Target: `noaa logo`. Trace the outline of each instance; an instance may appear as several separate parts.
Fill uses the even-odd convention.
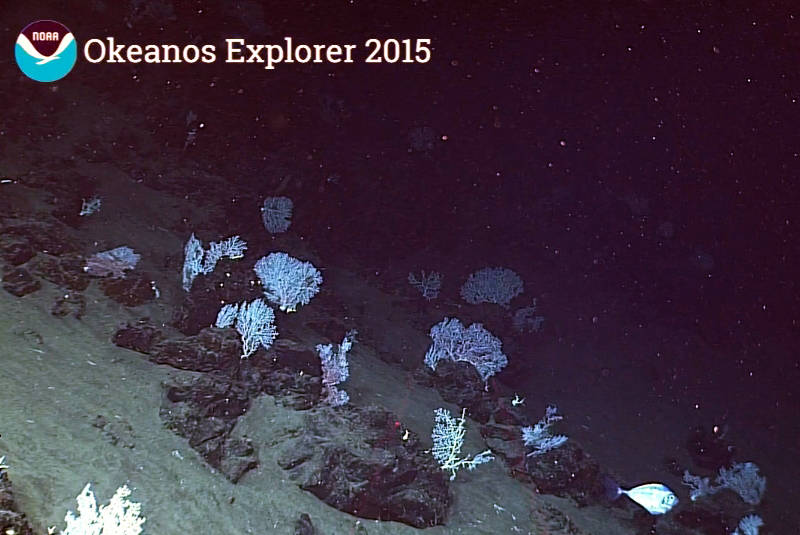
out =
[[[39,20],[28,25],[21,31],[17,38],[15,48],[15,56],[17,64],[24,74],[34,80],[41,82],[51,82],[61,79],[71,71],[77,59],[77,44],[72,33],[61,23],[51,20]]]

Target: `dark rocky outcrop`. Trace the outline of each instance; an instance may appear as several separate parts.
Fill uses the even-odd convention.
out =
[[[90,280],[83,270],[83,258],[76,255],[65,255],[60,257],[46,256],[42,256],[34,261],[33,272],[38,276],[51,282],[56,285],[69,290],[83,291],[88,287]]]
[[[152,281],[153,277],[146,273],[136,273],[123,278],[108,278],[100,280],[100,287],[105,295],[121,304],[131,307],[138,306],[154,300],[156,296]]]
[[[168,428],[188,439],[189,445],[203,457],[209,465],[220,471],[226,478],[235,483],[248,471],[258,465],[257,451],[249,439],[232,436],[232,431],[238,417],[245,413],[251,403],[245,389],[231,384],[220,376],[204,375],[197,377],[175,377],[165,383],[165,395],[160,412],[160,416]]]
[[[308,408],[318,402],[320,392],[318,359],[314,356],[317,367],[316,375],[312,375],[313,368],[309,364],[312,353],[299,350],[289,340],[283,340],[267,353],[262,350],[247,359],[241,359],[242,346],[240,336],[235,330],[207,327],[195,336],[166,338],[162,330],[144,320],[119,329],[113,338],[115,344],[147,355],[152,362],[183,370],[205,373],[199,376],[172,378],[164,384],[165,394],[160,413],[163,420],[168,427],[188,440],[191,447],[200,453],[209,465],[217,469],[233,482],[237,481],[249,470],[257,466],[257,451],[249,439],[231,436],[236,420],[246,412],[253,398],[263,393],[278,395],[284,404],[299,409]],[[298,368],[306,368],[306,373],[298,373]]]
[[[377,406],[360,407],[346,406],[336,408],[321,406],[308,411],[298,437],[288,445],[278,462],[300,486],[333,507],[362,518],[397,521],[419,528],[443,524],[446,520],[450,499],[446,476],[429,454],[424,453],[415,434],[404,430],[395,415]]]
[[[19,512],[19,508],[15,500],[11,483],[6,470],[0,467],[0,533],[6,534],[25,535],[34,535],[34,532],[23,513]]]
[[[444,400],[466,409],[471,418],[481,423],[486,423],[497,406],[496,401],[491,393],[487,392],[485,385],[475,367],[470,363],[462,361],[441,360],[434,371],[424,365],[415,372],[414,377],[419,383],[436,389]]]
[[[2,280],[2,285],[5,290],[18,297],[22,297],[40,289],[41,285],[40,281],[33,277],[28,270],[23,267],[18,267],[4,274]]]
[[[51,309],[51,314],[58,317],[65,317],[70,316],[79,319],[86,313],[86,301],[83,295],[79,292],[74,291],[72,292],[63,294],[56,299],[56,301]]]
[[[165,392],[160,415],[168,427],[188,440],[190,446],[202,455],[207,462],[234,483],[259,463],[256,448],[249,438],[234,436],[236,420],[249,409],[252,399],[264,393],[275,396],[284,405],[300,410],[308,410],[306,421],[298,436],[287,445],[279,462],[301,486],[335,508],[363,518],[393,520],[417,527],[425,527],[444,523],[450,501],[445,475],[429,454],[422,452],[416,435],[403,429],[397,417],[379,407],[331,407],[320,404],[320,366],[318,357],[285,334],[268,351],[260,350],[247,359],[241,359],[241,338],[235,330],[206,327],[195,336],[166,338],[161,330],[144,321],[122,328],[114,336],[115,344],[144,353],[155,363],[202,374],[174,377],[164,383]]]
[[[120,347],[147,354],[152,349],[155,344],[163,339],[164,335],[160,329],[149,323],[147,319],[143,319],[132,325],[128,325],[117,330],[112,339],[113,343]]]

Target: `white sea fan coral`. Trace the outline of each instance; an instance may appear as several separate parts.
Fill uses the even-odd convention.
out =
[[[349,402],[349,396],[346,391],[339,389],[337,385],[345,381],[349,376],[349,364],[347,358],[347,354],[351,348],[357,334],[356,330],[351,330],[344,337],[336,352],[333,352],[333,344],[317,344],[316,349],[321,361],[324,400],[332,406],[339,406]]]
[[[692,474],[687,470],[685,469],[682,480],[683,484],[690,487],[690,497],[691,501],[695,501],[704,496],[710,495],[720,489],[712,486],[709,477],[702,477]]]
[[[534,426],[526,426],[521,429],[522,438],[525,445],[533,447],[533,450],[527,456],[537,456],[548,452],[561,446],[568,440],[568,436],[552,434],[551,427],[557,422],[564,418],[558,414],[557,406],[548,406],[544,417],[539,420]]]
[[[102,201],[100,197],[95,195],[89,199],[83,199],[81,209],[78,216],[87,216],[97,212],[101,209]]]
[[[77,498],[78,517],[71,510],[65,515],[66,528],[61,535],[139,535],[142,531],[142,525],[146,519],[139,516],[141,511],[141,504],[127,500],[131,492],[127,485],[120,486],[107,505],[101,505],[98,510],[95,494],[90,490],[90,484],[87,484]]]
[[[263,224],[268,231],[273,234],[286,232],[290,226],[293,208],[293,203],[290,198],[281,196],[281,197],[266,197],[261,208]]]
[[[245,302],[237,304],[228,304],[223,306],[218,313],[215,325],[220,328],[229,327],[235,325],[236,330],[241,334],[243,349],[242,358],[246,358],[253,354],[261,345],[268,350],[278,333],[274,323],[274,311],[261,299],[257,299],[249,303]]]
[[[88,258],[83,270],[90,275],[100,277],[125,278],[125,271],[134,269],[140,259],[140,255],[131,248],[126,246],[122,246],[113,249],[97,253]]]
[[[237,235],[219,242],[212,242],[207,252],[203,248],[202,242],[192,234],[186,244],[184,250],[185,254],[182,275],[182,286],[185,291],[189,291],[197,275],[202,274],[206,275],[212,272],[221,258],[239,259],[243,257],[248,245]]]
[[[470,275],[461,288],[461,295],[463,299],[472,304],[476,304],[485,302],[498,304],[504,308],[508,307],[512,299],[523,292],[523,283],[520,277],[511,269],[497,267],[495,268],[484,268]]]
[[[502,352],[502,342],[477,322],[466,329],[458,319],[445,318],[443,321],[433,326],[430,332],[432,344],[425,356],[425,364],[435,370],[439,360],[467,361],[474,366],[485,383],[489,378],[507,365],[507,358]]]
[[[216,319],[215,326],[219,328],[225,328],[233,326],[237,318],[239,306],[238,304],[226,304],[220,308]]]
[[[494,459],[491,450],[486,450],[476,455],[472,458],[468,456],[460,457],[466,431],[464,427],[466,409],[462,410],[461,418],[456,419],[451,416],[450,412],[442,408],[437,408],[435,412],[435,423],[432,433],[433,447],[431,451],[434,458],[440,465],[443,470],[447,470],[451,472],[450,480],[455,479],[457,470],[463,467],[473,470],[476,466],[490,461]]]
[[[761,517],[757,515],[747,515],[741,519],[738,525],[738,529],[731,535],[759,535],[759,528],[763,526],[764,523]]]
[[[219,260],[225,257],[233,260],[242,258],[247,248],[247,244],[236,235],[219,242],[212,242],[205,254],[203,264],[203,273],[207,274],[212,272],[215,268]]]
[[[735,492],[747,503],[753,505],[759,504],[766,487],[766,478],[760,475],[758,466],[754,463],[750,462],[744,463],[736,463],[730,468],[721,468],[716,479],[717,484],[721,487],[727,488]]]
[[[532,333],[540,331],[545,321],[545,317],[537,313],[537,299],[534,298],[532,306],[524,307],[516,310],[512,319],[513,326],[516,331],[522,333]]]
[[[194,280],[198,274],[203,273],[203,262],[204,250],[201,241],[192,233],[184,248],[184,261],[182,273],[182,286],[184,290],[188,292],[190,290]]]
[[[685,471],[683,477],[683,483],[691,488],[690,498],[694,501],[701,497],[713,494],[723,489],[728,489],[735,492],[747,503],[753,505],[759,504],[766,488],[766,478],[760,475],[758,466],[750,461],[745,463],[736,463],[730,468],[721,467],[715,481],[716,485],[711,484],[709,478],[702,478]]]
[[[322,282],[322,274],[309,262],[303,262],[282,252],[278,252],[259,259],[255,265],[254,269],[264,289],[264,293],[270,301],[278,305],[281,311],[294,312],[299,304],[306,305],[319,291],[319,286]]]
[[[419,277],[419,279],[415,274],[410,272],[408,276],[408,281],[413,287],[417,288],[425,299],[430,300],[437,298],[441,287],[441,273],[434,271],[426,273],[423,269]]]

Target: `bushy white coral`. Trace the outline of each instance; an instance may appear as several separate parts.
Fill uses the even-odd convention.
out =
[[[347,358],[347,354],[351,348],[358,331],[351,330],[344,337],[336,352],[333,352],[333,344],[319,344],[315,347],[321,360],[322,376],[322,382],[324,389],[324,398],[326,402],[333,406],[339,406],[349,402],[349,396],[346,391],[339,389],[337,385],[345,381],[349,376],[349,364]]]
[[[134,269],[142,257],[131,248],[127,246],[122,246],[112,249],[96,253],[88,258],[83,270],[90,275],[103,277],[110,276],[117,278],[121,278],[125,276],[125,271]]]
[[[441,287],[441,274],[435,271],[426,273],[423,269],[419,278],[415,274],[410,272],[408,276],[408,281],[413,287],[417,288],[425,299],[430,300],[437,298]]]
[[[709,477],[702,477],[692,474],[687,470],[685,469],[682,480],[684,485],[690,487],[690,498],[693,502],[704,496],[712,494],[720,489],[712,486]]]
[[[450,412],[442,408],[437,408],[435,412],[435,423],[432,433],[433,446],[431,453],[443,470],[447,470],[451,472],[450,480],[455,479],[457,470],[463,467],[473,470],[476,466],[490,461],[494,459],[491,450],[486,450],[471,458],[468,456],[460,457],[466,431],[464,427],[466,409],[462,409],[462,416],[458,420],[451,416]]]
[[[440,360],[465,361],[471,363],[476,369],[484,382],[507,365],[507,358],[502,352],[502,342],[477,322],[466,329],[458,319],[445,319],[431,328],[430,335],[432,339],[432,344],[425,356],[425,364],[435,370]]]
[[[754,463],[750,462],[744,463],[736,463],[730,468],[721,468],[716,479],[717,484],[721,487],[727,488],[735,492],[747,503],[753,505],[759,504],[766,487],[766,478],[760,475],[758,466]]]
[[[759,528],[763,526],[764,523],[761,517],[757,515],[747,515],[741,519],[738,525],[738,529],[731,535],[759,535]]]
[[[711,484],[709,478],[702,478],[685,471],[683,477],[683,483],[691,488],[690,497],[694,501],[703,496],[713,494],[723,489],[728,489],[735,492],[747,503],[753,505],[759,504],[766,487],[766,478],[760,475],[758,466],[751,462],[736,463],[729,468],[721,467],[715,481],[716,485]]]
[[[83,199],[81,209],[78,216],[87,216],[97,212],[101,209],[102,201],[100,197],[96,195],[88,199]]]
[[[282,233],[287,231],[291,223],[293,204],[291,198],[280,196],[282,197],[267,197],[264,201],[261,209],[262,213],[262,220],[266,229],[271,233]]]
[[[525,332],[530,333],[540,331],[545,320],[545,317],[537,313],[537,299],[534,298],[532,306],[524,307],[516,310],[512,318],[514,329],[518,332],[523,333]]]
[[[246,358],[253,354],[261,345],[267,350],[278,335],[274,322],[274,312],[263,300],[257,299],[249,303],[245,302],[238,304],[228,304],[223,306],[218,313],[215,325],[220,328],[234,326],[242,337],[243,351],[242,358]]]
[[[551,427],[557,422],[564,418],[558,414],[558,410],[556,406],[548,406],[544,417],[539,420],[534,426],[526,426],[521,429],[522,438],[525,445],[533,447],[533,450],[527,456],[536,456],[546,453],[563,445],[569,438],[563,435],[554,435],[551,431]]]
[[[141,527],[146,519],[140,516],[141,504],[127,500],[131,492],[127,485],[120,486],[107,505],[101,505],[98,510],[95,494],[90,490],[89,483],[77,497],[78,517],[71,510],[65,515],[66,528],[61,535],[139,535],[142,531]]]
[[[218,261],[224,257],[232,259],[239,259],[243,257],[247,247],[246,243],[237,235],[218,242],[212,242],[205,254],[203,268],[203,273],[207,274],[213,271]]]
[[[182,286],[184,290],[188,292],[191,288],[193,282],[197,275],[203,273],[203,262],[204,250],[202,244],[198,238],[192,233],[184,248],[184,261],[182,275]]]
[[[511,269],[496,267],[498,268],[484,268],[470,275],[461,288],[461,295],[463,299],[472,304],[476,304],[485,302],[498,304],[504,307],[508,307],[512,299],[523,292],[523,283],[520,277]]]
[[[219,242],[212,242],[208,251],[204,250],[201,242],[193,233],[185,245],[185,252],[182,276],[182,286],[185,291],[189,291],[195,278],[200,274],[206,275],[212,272],[221,258],[226,257],[233,259],[242,258],[247,248],[247,244],[238,235]]]
[[[221,328],[226,328],[234,325],[238,316],[239,308],[239,304],[227,304],[222,306],[218,312],[215,324],[216,327]]]
[[[254,269],[264,289],[264,293],[268,299],[279,306],[280,310],[287,312],[294,312],[299,304],[306,305],[319,291],[319,286],[322,282],[322,274],[309,262],[303,262],[282,252],[278,252],[259,259],[255,265]]]

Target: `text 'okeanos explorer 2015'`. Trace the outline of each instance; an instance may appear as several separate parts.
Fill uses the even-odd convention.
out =
[[[360,61],[378,64],[384,63],[421,64],[429,62],[432,54],[431,39],[368,39],[363,43],[364,54],[360,53],[359,44],[315,44],[295,43],[291,37],[285,37],[282,42],[269,44],[251,44],[240,38],[225,39],[224,63],[248,63],[263,64],[265,69],[272,70],[281,64],[345,64]],[[94,38],[87,41],[83,47],[84,57],[89,63],[212,63],[217,61],[217,46],[212,44],[199,45],[195,44],[180,45],[170,44],[118,44],[113,36],[102,39]]]

